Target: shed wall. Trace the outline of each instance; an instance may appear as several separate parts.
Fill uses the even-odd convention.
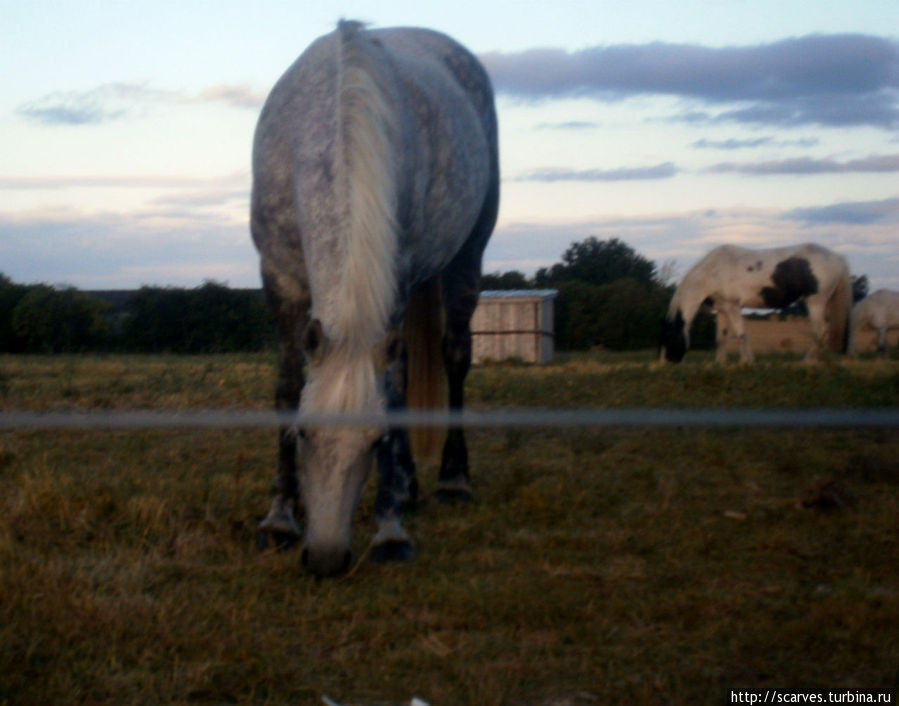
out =
[[[477,363],[489,360],[496,361],[515,359],[525,362],[542,364],[551,361],[554,352],[553,337],[553,296],[482,296],[475,311],[472,321],[473,347],[473,362]]]

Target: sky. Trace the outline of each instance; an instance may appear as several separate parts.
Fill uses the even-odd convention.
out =
[[[485,272],[533,271],[558,261],[571,243],[590,237],[621,239],[675,281],[709,249],[726,242],[760,249],[813,240],[846,256],[853,274],[868,276],[870,288],[899,289],[899,3],[895,0],[538,0],[460,0],[448,4],[407,0],[247,1],[0,0],[0,272],[17,282],[71,285],[84,289],[127,289],[147,285],[195,287],[210,279],[236,287],[259,287],[258,260],[248,234],[251,142],[261,103],[276,80],[313,39],[332,30],[340,18],[364,20],[374,26],[419,25],[450,34],[479,56],[491,75],[497,99],[502,183],[499,221],[484,259]]]

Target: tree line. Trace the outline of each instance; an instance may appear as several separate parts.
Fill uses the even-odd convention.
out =
[[[130,292],[83,292],[73,288],[16,284],[0,273],[0,352],[47,352],[130,351],[186,353],[255,351],[276,345],[275,325],[267,312],[261,290],[233,289],[210,280],[195,289],[146,287]],[[562,255],[560,261],[529,276],[517,271],[489,273],[482,277],[481,289],[555,289],[555,342],[558,350],[581,350],[599,346],[614,350],[630,350],[656,347],[660,323],[675,288],[652,262],[615,237],[606,241],[590,237],[570,245]],[[711,313],[703,308],[693,324],[690,346],[700,348],[714,346],[715,322]],[[867,277],[852,278],[856,300],[867,292]],[[802,313],[802,305],[792,307],[789,313]]]
[[[194,289],[151,287],[147,286],[131,292],[83,292],[71,287],[52,287],[45,284],[31,285],[16,284],[0,273],[0,352],[17,353],[74,353],[116,351],[131,352],[212,353],[262,350],[274,343],[274,331],[260,290],[231,289],[211,280]]]

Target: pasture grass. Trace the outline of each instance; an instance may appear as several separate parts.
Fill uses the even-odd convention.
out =
[[[274,454],[272,430],[22,431],[0,433],[0,704],[320,704],[324,694],[344,705],[405,705],[414,694],[436,706],[722,703],[734,687],[898,688],[899,677],[899,438],[896,430],[483,430],[468,436],[477,502],[450,508],[433,502],[434,469],[421,469],[422,502],[407,520],[419,554],[411,564],[381,566],[362,560],[342,580],[316,581],[300,571],[297,551],[259,553],[254,528],[266,508]],[[651,353],[565,356],[549,367],[498,365],[473,369],[467,392],[474,407],[640,406],[849,407],[895,406],[899,397],[899,365],[890,361],[837,362],[809,368],[791,359],[765,357],[753,368],[715,366],[693,353],[684,366],[658,368]],[[274,380],[274,358],[262,355],[193,357],[0,357],[0,407],[14,409],[268,407]],[[355,521],[355,555],[363,557],[373,525],[371,482]]]

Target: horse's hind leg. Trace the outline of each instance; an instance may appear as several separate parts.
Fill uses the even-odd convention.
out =
[[[443,345],[444,363],[447,375],[450,412],[462,411],[464,403],[464,382],[471,365],[472,343],[470,320],[478,301],[479,274],[475,272],[448,273],[444,277],[444,297],[446,318]],[[468,453],[464,430],[460,427],[449,427],[443,449],[438,484],[437,499],[442,502],[469,502],[472,496],[469,480]]]
[[[477,222],[465,245],[442,275],[445,328],[443,344],[443,354],[448,383],[449,408],[451,412],[460,412],[464,405],[464,382],[471,365],[472,353],[472,339],[470,322],[478,302],[482,256],[496,221],[499,199],[498,176],[494,173],[493,181],[488,191]],[[449,427],[444,445],[436,495],[439,502],[466,502],[472,499],[469,477],[468,453],[464,430],[460,427]]]
[[[298,409],[300,396],[304,381],[301,335],[305,328],[308,316],[308,296],[305,289],[297,283],[292,296],[286,296],[276,277],[263,271],[263,282],[267,303],[276,320],[279,337],[279,353],[278,374],[275,396],[275,407],[278,412],[294,412]],[[295,519],[299,498],[296,463],[297,449],[296,428],[292,425],[282,425],[278,432],[278,457],[277,470],[272,489],[272,503],[267,515],[260,524],[259,545],[264,548],[271,546],[291,546],[297,543],[301,533]]]

